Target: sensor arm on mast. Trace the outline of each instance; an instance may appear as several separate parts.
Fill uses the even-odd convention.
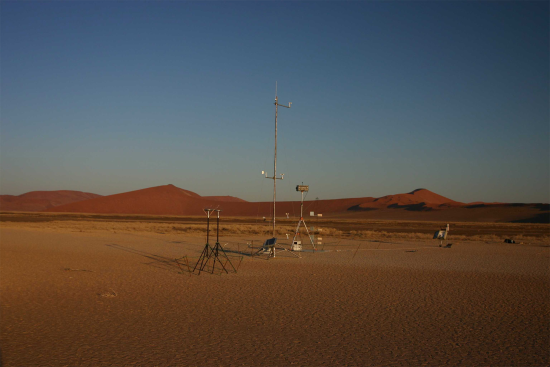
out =
[[[291,108],[291,106],[292,102],[289,102],[288,106],[284,105],[278,104],[277,99],[276,102],[274,104],[277,106],[279,106],[287,108]]]
[[[265,178],[272,179],[278,179],[282,180],[284,178],[284,174],[281,174],[281,177],[269,177],[267,176],[267,172],[263,171],[262,170],[262,174],[266,175],[265,176]]]

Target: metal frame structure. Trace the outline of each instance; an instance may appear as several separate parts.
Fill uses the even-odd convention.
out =
[[[448,246],[448,242],[447,238],[449,231],[449,224],[447,224],[445,228],[441,228],[440,230],[435,232],[433,239],[436,239],[440,241],[439,247],[443,247],[443,243],[445,240],[446,246]]]
[[[232,272],[236,273],[237,269],[233,265],[222,246],[219,244],[219,222],[221,209],[203,209],[207,214],[207,240],[204,248],[192,271],[194,273],[197,269],[200,276],[201,271],[205,271],[205,267],[211,263],[211,273],[214,274],[216,263],[218,261],[222,271],[229,273],[230,269],[225,265],[229,264],[232,268]],[[214,247],[210,246],[209,241],[209,227],[210,213],[213,211],[217,212],[217,218],[216,243]],[[221,257],[226,261],[224,262],[219,258]]]
[[[278,107],[280,106],[286,108],[291,108],[291,102],[289,102],[288,106],[279,104],[278,102],[277,89],[277,85],[276,83],[275,103],[274,101],[275,109],[275,138],[274,161],[274,173],[273,177],[268,177],[266,172],[264,178],[273,179],[274,183],[273,198],[273,237],[277,236],[275,230],[276,226],[276,179],[284,179],[284,174],[281,174],[281,177],[277,177],[276,169],[277,167],[277,132],[278,127],[277,123],[278,117]],[[261,172],[264,174],[264,171]]]
[[[263,254],[267,254],[267,260],[272,257],[274,258],[276,257],[277,243],[277,238],[274,237],[265,241],[263,245],[253,256],[257,256]],[[286,251],[290,254],[298,258],[302,257],[298,254],[294,253],[290,250],[282,246],[277,249],[281,251]]]
[[[309,190],[309,185],[305,185],[301,184],[303,185],[297,185],[296,187],[296,191],[301,192],[301,204],[300,219],[296,228],[292,243],[292,246],[294,246],[294,242],[295,242],[297,237],[300,236],[299,229],[301,224],[303,223],[309,238],[314,250],[316,250],[316,248],[314,242],[303,217],[303,206],[304,192],[308,192]],[[291,247],[292,251],[293,247]]]

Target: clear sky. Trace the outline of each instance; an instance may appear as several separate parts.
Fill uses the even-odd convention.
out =
[[[303,182],[310,185],[309,199],[380,196],[425,188],[458,201],[550,202],[549,43],[549,1],[417,2],[197,2],[54,1],[20,2],[1,1],[1,71],[0,193],[16,195],[35,190],[77,190],[107,195],[170,183],[203,195],[231,195],[252,201],[271,201],[272,182],[262,177],[261,170],[273,173],[274,111],[275,81],[281,104],[292,102],[292,109],[279,108],[278,173],[285,173],[284,181],[278,181],[278,200],[300,200],[293,187]]]

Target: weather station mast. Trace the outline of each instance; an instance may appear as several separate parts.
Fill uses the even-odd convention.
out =
[[[276,229],[276,183],[277,179],[283,179],[285,174],[281,174],[281,177],[277,177],[276,168],[277,170],[277,139],[278,107],[280,106],[286,108],[291,108],[291,101],[288,105],[282,105],[278,103],[277,88],[277,81],[276,86],[275,100],[274,104],[275,106],[275,138],[274,161],[274,173],[273,177],[268,177],[266,172],[262,171],[262,174],[265,174],[265,177],[269,179],[273,179],[274,183],[273,198],[273,238],[277,234],[275,233]]]

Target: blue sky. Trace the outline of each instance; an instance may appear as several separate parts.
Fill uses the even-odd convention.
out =
[[[278,183],[278,200],[300,200],[293,187],[302,182],[311,186],[309,196],[324,199],[384,195],[407,192],[423,187],[458,201],[550,202],[549,51],[549,2],[93,2],[1,2],[0,74],[1,80],[0,193],[16,195],[35,190],[77,190],[107,195],[170,183],[203,195],[234,195],[250,201],[270,201],[273,182],[261,177],[261,170],[273,171],[274,93],[277,80],[280,103],[293,102],[292,109],[279,109],[278,170],[286,178]]]

